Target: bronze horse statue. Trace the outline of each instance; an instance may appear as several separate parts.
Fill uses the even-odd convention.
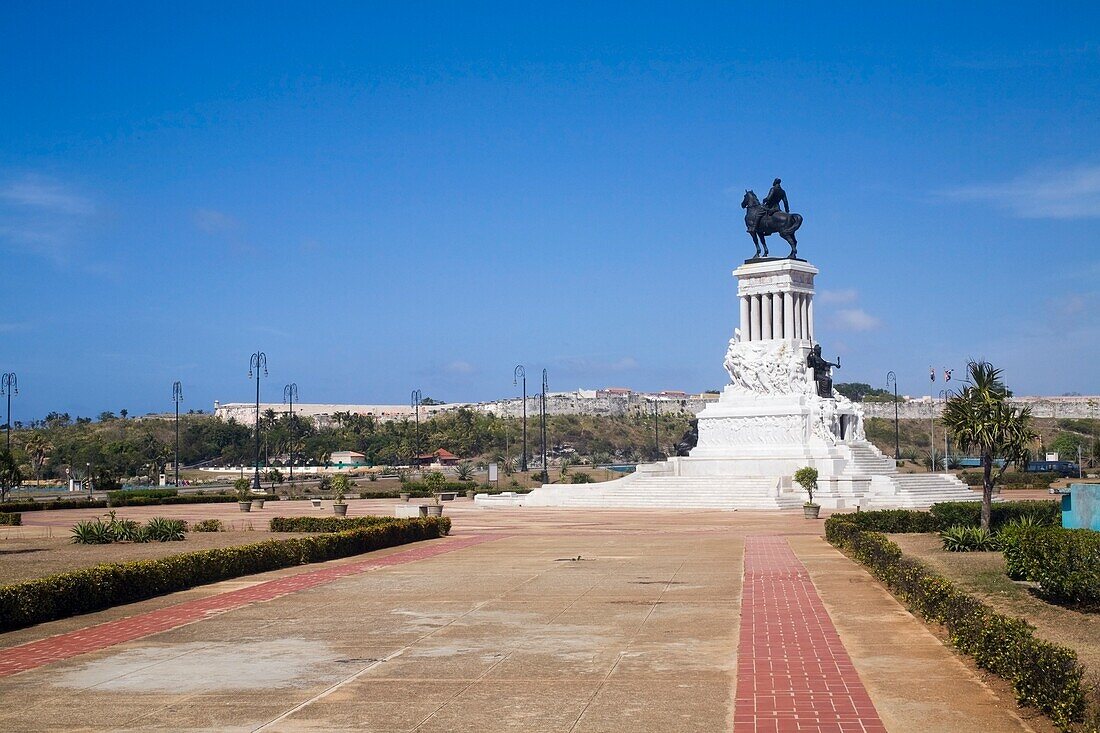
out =
[[[746,210],[745,221],[747,230],[756,246],[756,257],[761,257],[761,247],[763,247],[763,256],[768,257],[769,253],[765,237],[771,234],[779,234],[791,247],[789,258],[797,258],[797,242],[795,234],[803,222],[803,218],[800,214],[766,209],[752,190],[746,190],[741,206]]]

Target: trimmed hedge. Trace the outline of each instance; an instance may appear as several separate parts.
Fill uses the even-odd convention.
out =
[[[1086,611],[1100,611],[1100,532],[1084,529],[1064,529],[1057,526],[1010,530],[1003,533],[1002,545],[1006,564],[1006,570],[1011,578],[1038,582],[1040,595],[1050,601],[1078,607]]]
[[[141,600],[231,578],[298,565],[331,560],[445,535],[450,527],[449,518],[427,517],[415,519],[395,519],[385,524],[308,537],[271,540],[247,545],[182,553],[158,559],[108,564],[0,587],[0,631],[6,631]]]
[[[130,497],[137,497],[162,498],[178,495],[177,489],[157,488],[144,488],[142,489],[133,489],[108,491],[108,499],[112,502]]]
[[[237,502],[236,495],[219,494],[199,495],[172,495],[161,497],[146,496],[134,491],[121,491],[119,492],[109,492],[110,500],[61,499],[45,502],[28,501],[0,503],[0,508],[6,512],[23,512],[32,511],[133,506],[142,506]],[[119,498],[113,498],[114,494],[120,494]]]
[[[269,523],[269,531],[274,532],[334,532],[373,526],[398,521],[396,517],[370,516],[354,517],[350,518],[337,516],[319,517],[302,516],[304,517],[276,517],[271,519]]]
[[[981,502],[946,502],[933,505],[929,511],[906,509],[891,509],[867,511],[844,515],[848,521],[865,530],[889,533],[922,533],[939,532],[956,526],[971,527],[980,526]],[[1032,501],[1014,501],[993,503],[991,515],[991,529],[996,530],[1020,517],[1029,516],[1046,525],[1060,525],[1061,517],[1060,503],[1053,501],[1036,500]]]
[[[849,519],[855,515],[834,515],[825,521],[826,540],[852,555],[923,618],[945,626],[955,647],[972,657],[979,666],[1007,680],[1012,686],[1019,705],[1040,709],[1063,731],[1071,730],[1074,723],[1083,720],[1086,710],[1084,670],[1073,650],[1036,638],[1033,627],[1025,620],[1001,614],[918,561],[904,556],[900,548],[882,533],[866,531]]]
[[[997,482],[997,486],[1004,489],[1024,489],[1029,488],[1046,489],[1055,481],[1061,479],[1061,475],[1055,472],[1005,472]],[[984,481],[984,477],[982,471],[963,470],[957,473],[958,478],[972,487],[982,488]]]
[[[44,502],[30,501],[14,501],[0,503],[0,508],[7,512],[23,512],[45,510],[76,509],[81,508],[106,508],[108,503],[104,500],[74,499],[62,499],[58,498],[51,501]]]
[[[0,526],[21,526],[21,513],[0,513]]]
[[[1034,500],[1032,501],[1016,501],[996,502],[991,505],[991,524],[990,529],[994,531],[1013,520],[1026,516],[1035,517],[1041,524],[1061,526],[1061,507],[1059,502],[1046,500]],[[981,502],[946,502],[933,505],[928,512],[939,521],[939,529],[955,526],[980,526]]]

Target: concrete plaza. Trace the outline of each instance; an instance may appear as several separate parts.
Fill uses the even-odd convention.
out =
[[[446,505],[455,525],[451,537],[352,558],[244,578],[0,636],[0,730],[483,731],[973,731],[1047,731],[1043,720],[1023,721],[1005,692],[989,686],[862,570],[823,541],[821,523],[802,520],[800,513],[639,511],[481,510],[462,500]],[[353,501],[350,514],[392,513],[392,501]],[[204,514],[236,519],[233,507],[203,507]],[[53,526],[66,523],[69,512],[39,512]],[[154,507],[162,516],[197,508]],[[291,513],[288,502],[261,516]]]

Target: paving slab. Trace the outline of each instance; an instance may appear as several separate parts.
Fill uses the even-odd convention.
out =
[[[231,604],[217,613],[161,630],[153,626],[120,643],[35,665],[0,679],[0,696],[20,702],[0,709],[2,730],[493,731],[733,731],[746,538],[769,537],[788,546],[804,570],[873,705],[890,731],[971,730],[976,719],[989,731],[1029,730],[1025,721],[859,568],[822,541],[820,522],[806,522],[794,513],[528,510],[479,510],[462,501],[446,506],[455,522],[453,537],[423,544],[453,545],[451,550],[383,563],[366,561],[401,554],[401,549],[281,572],[257,580],[215,586],[0,636],[0,660],[15,645],[122,619],[139,626],[160,610],[178,614],[186,604],[263,586],[266,578],[297,578],[276,595],[255,591],[244,604]],[[391,514],[393,502],[371,501],[356,510]]]

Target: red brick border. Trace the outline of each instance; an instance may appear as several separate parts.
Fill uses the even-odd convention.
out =
[[[805,568],[782,536],[752,536],[745,538],[744,573],[734,723],[734,733],[885,733],[886,729],[876,711]]]
[[[431,541],[391,555],[304,572],[241,589],[178,604],[142,614],[93,626],[0,650],[0,678],[59,661],[200,621],[211,616],[329,583],[348,576],[424,559],[501,538],[506,534],[468,534],[445,542]]]

